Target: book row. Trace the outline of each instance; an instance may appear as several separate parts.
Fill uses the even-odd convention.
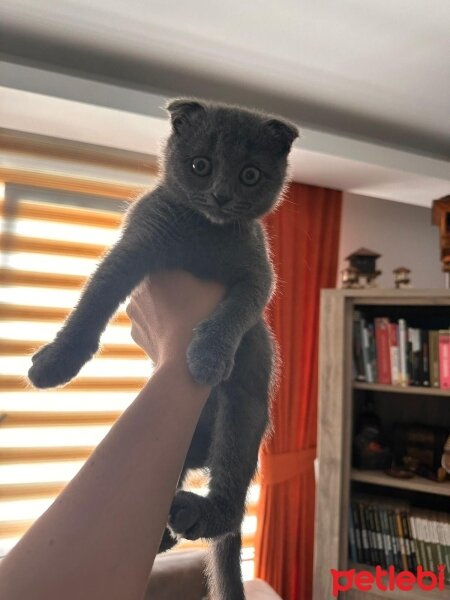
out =
[[[368,382],[392,385],[433,387],[450,390],[450,330],[429,330],[410,327],[404,318],[392,323],[387,317],[375,318],[371,323],[356,311],[353,324],[353,367],[356,380]]]
[[[446,513],[439,513],[411,508],[407,505],[388,500],[372,499],[355,496],[351,502],[349,514],[349,553],[352,561],[385,568],[392,566],[398,571],[416,572],[419,565],[424,569],[436,573],[439,565],[445,565],[446,583],[450,584],[450,515]]]

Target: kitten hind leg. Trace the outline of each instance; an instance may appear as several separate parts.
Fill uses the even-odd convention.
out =
[[[169,525],[175,532],[188,539],[211,538],[238,531],[244,514],[247,489],[256,469],[259,446],[267,426],[269,391],[272,362],[272,352],[270,340],[265,325],[261,322],[246,334],[236,355],[236,365],[228,381],[224,382],[217,390],[221,397],[218,400],[218,411],[208,459],[211,477],[209,493],[205,498],[190,492],[180,491],[176,493],[170,512]]]

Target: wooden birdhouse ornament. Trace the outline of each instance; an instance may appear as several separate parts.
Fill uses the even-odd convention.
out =
[[[345,258],[347,259],[351,268],[355,269],[358,273],[360,282],[365,279],[368,287],[375,287],[374,281],[381,273],[381,271],[377,269],[376,261],[381,255],[371,250],[362,247],[357,250]]]

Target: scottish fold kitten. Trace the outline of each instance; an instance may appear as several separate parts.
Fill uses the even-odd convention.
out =
[[[125,218],[121,238],[105,257],[87,284],[79,302],[53,341],[34,354],[28,377],[36,387],[45,388],[64,384],[73,378],[98,349],[100,336],[117,308],[144,278],[160,270],[182,269],[202,279],[217,280],[226,285],[227,293],[212,315],[197,327],[187,352],[187,362],[194,379],[213,388],[194,433],[159,550],[164,551],[176,544],[179,537],[190,539],[211,538],[210,586],[214,600],[244,600],[240,563],[241,538],[240,529],[244,514],[247,489],[256,469],[259,446],[269,423],[269,396],[274,364],[274,353],[270,334],[261,316],[273,288],[273,274],[265,235],[259,219],[277,205],[286,176],[287,156],[298,131],[293,125],[268,115],[239,108],[179,98],[168,105],[172,128],[166,147],[158,186],[132,205]],[[182,490],[183,479],[188,469],[207,467],[210,473],[210,489],[206,497]]]

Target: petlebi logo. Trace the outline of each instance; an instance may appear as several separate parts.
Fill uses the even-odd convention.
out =
[[[396,572],[393,566],[384,569],[380,566],[376,566],[374,572],[365,570],[356,571],[356,569],[342,570],[331,569],[332,585],[332,593],[334,597],[338,596],[339,592],[345,592],[354,589],[369,592],[375,590],[383,592],[398,590],[405,591],[410,591],[417,587],[424,591],[440,590],[445,591],[445,565],[439,565],[437,569],[437,573],[425,570],[419,565],[416,572],[406,571]]]

